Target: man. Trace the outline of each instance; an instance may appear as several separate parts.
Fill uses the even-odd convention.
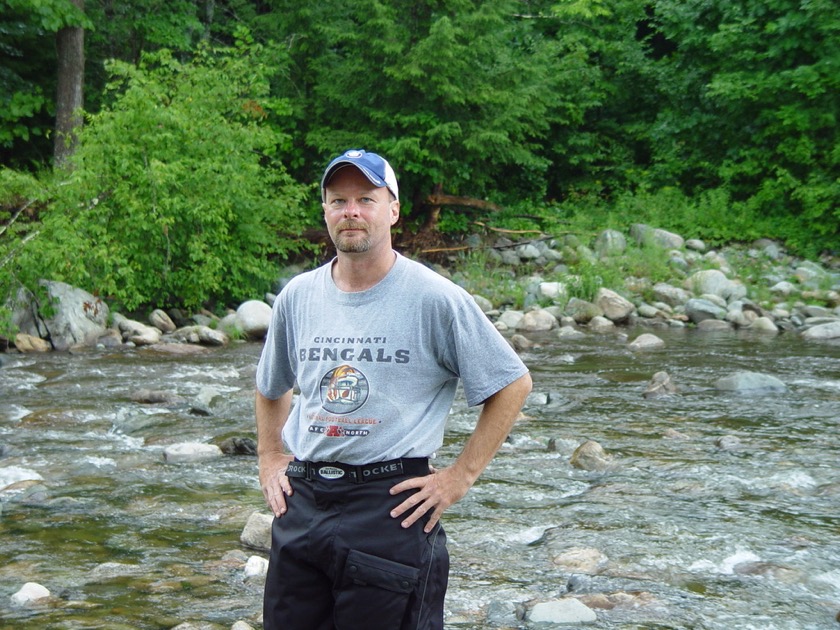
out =
[[[264,627],[269,630],[441,630],[449,562],[440,518],[443,512],[466,494],[506,438],[532,386],[529,371],[464,290],[392,249],[391,228],[400,216],[398,183],[389,163],[376,154],[353,149],[331,161],[320,182],[325,221],[338,254],[331,263],[294,278],[278,296],[257,374],[256,410],[260,482],[267,502],[275,515],[264,603]],[[432,471],[428,460],[442,444],[446,420],[460,379],[469,405],[483,405],[476,427],[456,461],[448,467]],[[293,406],[295,382],[301,393]]]

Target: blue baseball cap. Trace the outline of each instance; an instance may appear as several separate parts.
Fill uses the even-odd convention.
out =
[[[325,191],[327,183],[337,171],[349,165],[354,166],[364,174],[369,181],[377,187],[386,187],[399,201],[399,193],[397,180],[394,171],[388,162],[379,155],[356,149],[351,149],[332,160],[326,169],[321,181],[322,201],[326,199]]]

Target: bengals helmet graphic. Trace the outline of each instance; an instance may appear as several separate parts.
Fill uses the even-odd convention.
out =
[[[367,399],[369,391],[369,386],[366,376],[354,367],[347,365],[342,365],[326,373],[322,378],[320,386],[322,405],[324,409],[331,413],[338,414],[346,414],[354,412],[363,406]]]

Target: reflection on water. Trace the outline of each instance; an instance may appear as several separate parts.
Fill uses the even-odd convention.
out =
[[[761,628],[802,629],[835,627],[840,604],[840,453],[836,436],[840,415],[840,345],[802,343],[791,334],[771,338],[670,329],[656,332],[667,342],[666,350],[633,355],[620,335],[592,336],[558,345],[549,335],[523,357],[535,376],[535,394],[507,444],[471,493],[444,517],[453,559],[447,628],[528,627],[515,617],[516,605],[572,594],[603,603],[591,628]],[[30,486],[31,499],[4,500],[0,522],[0,626],[20,628],[170,628],[184,621],[211,622],[225,629],[241,618],[257,626],[262,584],[244,579],[243,564],[252,551],[240,547],[239,534],[250,513],[265,510],[257,484],[255,458],[235,457],[184,465],[164,464],[161,452],[170,443],[253,435],[252,385],[259,344],[242,343],[194,357],[169,357],[147,350],[72,355],[6,356],[0,374],[0,476],[14,482],[14,470],[41,475],[42,486]],[[715,391],[714,380],[739,369],[775,375],[788,386],[784,394],[745,396]],[[459,397],[437,465],[453,459],[476,418]],[[611,456],[612,468],[601,472],[580,471],[569,464],[570,453],[584,440],[597,440]],[[49,607],[22,611],[9,599],[27,580],[45,585],[56,598]],[[677,396],[647,400],[641,395],[652,375],[666,370],[681,391]],[[178,396],[170,405],[140,405],[131,396],[140,389],[165,390]],[[574,550],[587,550],[599,559],[595,566],[572,569],[561,560]],[[210,416],[192,403],[211,393]]]

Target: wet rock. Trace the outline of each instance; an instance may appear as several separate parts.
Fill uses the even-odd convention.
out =
[[[672,307],[683,305],[691,298],[691,294],[686,290],[661,282],[654,285],[653,290],[655,299]]]
[[[594,548],[573,548],[564,551],[552,558],[553,564],[562,568],[572,573],[579,574],[596,575],[602,572],[607,566],[609,561],[608,557],[599,550]]]
[[[761,333],[778,334],[780,329],[775,324],[771,318],[762,316],[756,319],[746,328],[750,330]]]
[[[521,352],[529,349],[533,347],[534,343],[521,334],[515,334],[510,337],[510,344],[517,352]]]
[[[562,340],[568,340],[581,339],[586,337],[586,334],[572,326],[561,326],[557,333],[557,337]]]
[[[618,323],[626,321],[635,309],[634,304],[614,291],[602,287],[597,291],[594,301],[595,305],[603,312],[604,317],[614,322]]]
[[[733,329],[731,322],[714,319],[706,319],[699,322],[697,328],[699,331],[712,332],[728,331]]]
[[[260,512],[253,512],[249,517],[240,535],[240,542],[244,545],[251,548],[268,552],[271,546],[271,531],[274,515]]]
[[[571,298],[566,307],[566,311],[574,320],[577,324],[586,324],[594,317],[604,315],[598,306],[590,302],[576,298]]]
[[[493,627],[513,627],[517,626],[520,620],[518,607],[515,602],[508,600],[492,600],[487,607],[487,622]]]
[[[121,318],[118,323],[118,327],[125,341],[133,343],[138,346],[145,346],[160,343],[162,337],[162,333],[158,328],[125,318]]]
[[[643,394],[644,398],[656,398],[675,394],[677,389],[670,376],[667,372],[659,371],[654,374]]]
[[[527,616],[528,621],[534,624],[553,624],[564,625],[595,622],[597,617],[594,611],[575,598],[565,598],[551,601],[538,603],[533,606]]]
[[[166,312],[161,309],[155,309],[150,315],[149,319],[151,325],[155,327],[163,333],[172,333],[177,329],[175,324]]]
[[[48,341],[35,336],[24,333],[19,333],[15,336],[14,345],[21,353],[40,353],[52,351],[52,347]]]
[[[570,463],[573,467],[584,470],[593,471],[601,471],[607,469],[611,464],[610,458],[602,447],[597,441],[588,440],[576,448],[570,459]]]
[[[727,313],[725,309],[708,299],[694,298],[685,303],[685,312],[691,322],[696,324],[707,319],[724,319]]]
[[[50,597],[51,595],[50,591],[42,585],[34,582],[27,582],[15,593],[11,597],[12,604],[23,607],[29,606]]]
[[[591,319],[588,325],[591,330],[598,333],[602,333],[609,332],[615,329],[615,324],[610,320],[605,317],[597,316]]]
[[[181,397],[174,393],[161,390],[141,389],[134,392],[130,395],[130,399],[134,402],[142,404],[161,404],[170,405],[177,404],[183,401]]]
[[[248,559],[244,568],[244,575],[246,579],[257,577],[262,578],[266,576],[268,568],[268,560],[260,556],[250,556]]]
[[[246,338],[252,340],[256,340],[263,339],[267,333],[272,314],[272,309],[267,303],[259,300],[250,300],[241,304],[236,311],[236,324],[238,329],[242,331]]]
[[[225,455],[241,455],[252,456],[256,455],[257,444],[255,440],[248,438],[232,437],[226,439],[219,444],[219,447]]]
[[[840,338],[840,321],[835,321],[816,325],[801,332],[801,338],[808,340],[823,340]]]
[[[652,350],[664,347],[665,346],[665,342],[657,336],[650,333],[643,333],[628,345],[628,348],[632,351],[639,351]]]
[[[168,463],[188,463],[221,457],[223,454],[220,448],[214,444],[198,443],[193,443],[192,442],[175,444],[165,447],[163,454],[163,459]]]
[[[528,332],[542,332],[551,330],[557,327],[558,323],[555,317],[543,309],[534,309],[526,313],[518,324],[516,329]]]
[[[741,371],[718,379],[715,383],[715,388],[722,391],[730,391],[740,393],[767,393],[776,392],[780,393],[786,391],[786,385],[779,379],[770,375],[755,372]]]

